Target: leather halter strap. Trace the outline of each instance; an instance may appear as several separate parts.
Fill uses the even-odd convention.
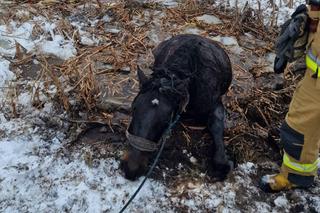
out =
[[[126,136],[130,145],[137,149],[141,151],[149,152],[153,152],[157,150],[159,146],[159,142],[155,142],[147,139],[130,134],[127,129],[126,134]]]
[[[126,136],[129,143],[132,146],[140,151],[151,152],[157,151],[161,143],[162,138],[157,142],[149,140],[145,138],[140,137],[132,134],[127,130],[126,131]],[[181,106],[178,113],[177,113],[175,121],[174,118],[174,113],[172,113],[171,117],[171,121],[169,126],[165,132],[168,132],[168,130],[170,131],[174,124],[179,120],[180,114],[186,110],[186,107],[189,102],[189,96],[188,96]]]

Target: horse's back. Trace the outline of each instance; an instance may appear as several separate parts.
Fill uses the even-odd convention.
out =
[[[165,68],[180,78],[189,78],[191,79],[189,91],[190,95],[190,102],[188,107],[192,109],[197,109],[202,114],[206,114],[214,104],[217,99],[227,91],[232,79],[232,70],[230,60],[224,49],[217,43],[207,38],[195,35],[184,34],[173,37],[159,44],[157,48],[153,51],[155,58],[154,67],[154,72],[160,68]]]
[[[230,60],[224,49],[216,42],[210,39],[196,35],[188,34],[184,34],[175,36],[168,40],[161,42],[153,52],[155,59],[154,66],[155,70],[158,68],[165,67],[175,74],[184,74],[188,77],[193,74],[196,76],[205,75],[206,79],[211,77],[216,78],[222,78],[218,80],[226,83],[221,90],[224,94],[231,82],[232,76],[232,70]]]

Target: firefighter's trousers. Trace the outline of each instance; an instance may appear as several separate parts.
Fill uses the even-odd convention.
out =
[[[284,150],[284,156],[281,171],[288,179],[292,183],[302,187],[308,187],[313,183],[315,175],[317,174],[317,169],[320,140],[320,78],[312,78],[313,73],[308,69],[303,79],[298,85],[294,94],[284,123],[281,128],[281,140]]]

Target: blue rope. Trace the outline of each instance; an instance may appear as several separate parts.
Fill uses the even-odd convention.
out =
[[[122,208],[119,213],[123,213],[129,205],[134,199],[139,192],[143,186],[147,179],[151,174],[156,165],[163,150],[166,142],[167,137],[170,133],[175,124],[177,123],[180,118],[180,115],[178,114],[172,123],[171,121],[163,136],[161,139],[161,145],[159,150],[153,163],[147,173],[143,180],[135,192],[127,202]]]

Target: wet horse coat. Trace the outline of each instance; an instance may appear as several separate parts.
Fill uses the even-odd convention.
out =
[[[178,112],[202,120],[206,120],[208,129],[211,134],[213,141],[212,145],[213,153],[210,174],[223,180],[231,169],[232,165],[227,158],[225,151],[223,140],[224,120],[224,107],[221,101],[221,97],[227,91],[232,79],[232,70],[230,61],[228,56],[225,52],[218,44],[211,40],[197,35],[179,35],[160,43],[153,53],[155,58],[154,64],[152,68],[153,72],[150,78],[146,77],[141,70],[137,70],[140,84],[140,91],[133,102],[132,107],[132,120],[127,131],[131,134],[147,140],[156,142],[160,139],[164,131],[168,126],[170,121]],[[131,145],[121,164],[127,178],[134,179],[143,174],[147,165],[148,159],[151,156],[143,150]]]

